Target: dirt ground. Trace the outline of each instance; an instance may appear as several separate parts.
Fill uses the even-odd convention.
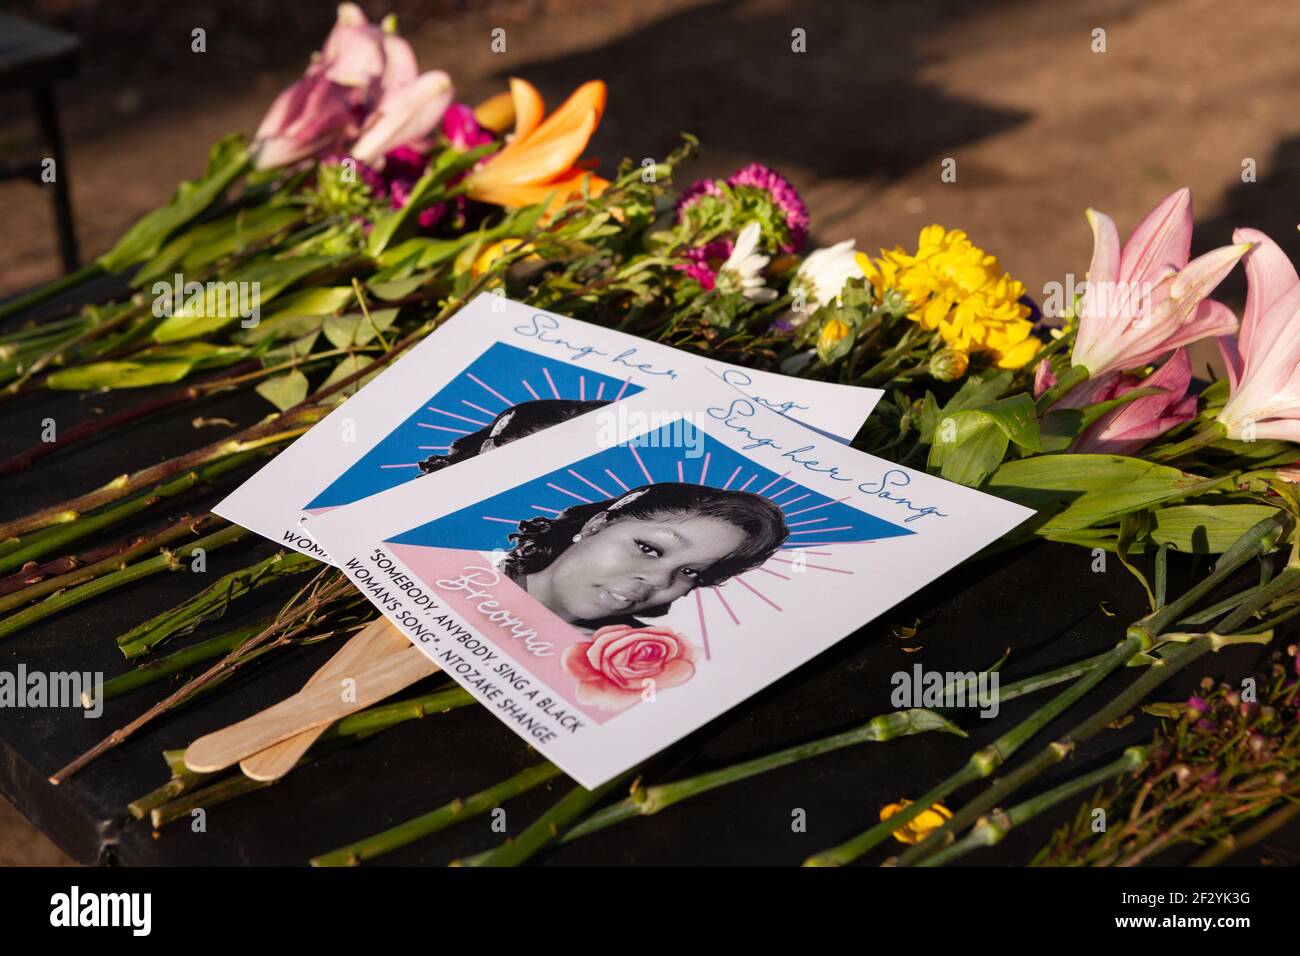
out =
[[[1089,205],[1112,214],[1125,234],[1151,205],[1182,184],[1194,190],[1199,251],[1229,242],[1235,225],[1257,225],[1300,259],[1300,122],[1296,94],[1300,79],[1300,7],[1288,0],[1181,0],[1054,2],[1047,0],[780,3],[769,0],[662,0],[658,3],[366,1],[372,16],[395,7],[424,67],[449,70],[463,100],[473,103],[502,89],[507,75],[524,75],[554,103],[579,82],[599,76],[610,85],[609,107],[592,151],[610,166],[621,156],[662,156],[689,129],[705,143],[698,175],[721,174],[760,159],[792,178],[811,208],[818,243],[856,237],[860,249],[913,243],[920,227],[932,222],[965,229],[1039,296],[1047,283],[1084,277],[1092,244],[1082,211]],[[178,180],[200,172],[208,145],[229,130],[253,130],[274,93],[297,74],[332,19],[328,3],[140,1],[124,23],[121,6],[92,0],[30,0],[17,8],[81,32],[88,47],[81,78],[60,90],[82,256],[100,254],[137,217],[165,200]],[[53,278],[57,269],[50,207],[35,186],[0,183],[0,295]],[[0,801],[0,863],[58,863],[64,858]],[[0,99],[0,155],[31,139],[23,99]],[[1222,299],[1239,308],[1245,290],[1239,274],[1225,284]],[[191,30],[206,29],[207,53],[190,53]],[[491,52],[492,30],[505,28],[506,52]],[[943,161],[956,160],[956,182],[941,181]],[[806,52],[791,51],[795,29],[805,30]],[[1243,164],[1255,166],[1255,181],[1243,182]]]

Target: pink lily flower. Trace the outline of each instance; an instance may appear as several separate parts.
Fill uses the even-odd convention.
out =
[[[1191,380],[1191,365],[1186,349],[1180,347],[1163,366],[1143,380],[1128,375],[1116,381],[1111,394],[1096,397],[1093,401],[1103,401],[1120,397],[1137,388],[1158,388],[1160,393],[1135,399],[1108,412],[1085,431],[1071,446],[1070,452],[1131,455],[1175,426],[1193,419],[1196,415],[1197,396],[1186,394]]]
[[[350,148],[350,154],[359,161],[381,168],[384,156],[391,150],[420,141],[438,126],[455,93],[449,75],[441,70],[424,73],[404,85],[386,87],[377,106],[368,118],[359,136]]]
[[[352,91],[347,87],[333,82],[323,75],[309,73],[277,96],[258,128],[251,149],[257,169],[271,169],[289,165],[309,158],[340,150],[345,141],[355,134],[357,109]]]
[[[1225,335],[1237,330],[1236,318],[1226,306],[1207,297],[1251,246],[1245,243],[1217,248],[1189,262],[1193,221],[1190,190],[1183,188],[1170,195],[1145,217],[1121,249],[1115,222],[1105,214],[1089,209],[1087,215],[1094,234],[1094,248],[1071,362],[1086,367],[1092,380],[1151,363],[1172,350],[1205,337]]]
[[[436,128],[452,98],[451,80],[443,70],[420,74],[411,44],[391,32],[391,24],[371,24],[356,3],[341,3],[335,23],[321,51],[310,63],[303,77],[278,96],[255,134],[252,149],[257,169],[273,168],[332,153],[348,152],[358,160],[381,167],[384,155],[392,149],[421,141]]]
[[[1237,229],[1233,239],[1254,245],[1245,260],[1248,291],[1239,337],[1218,340],[1228,368],[1230,396],[1217,418],[1231,439],[1280,439],[1300,443],[1300,318],[1300,278],[1286,254],[1265,234],[1256,229]]]

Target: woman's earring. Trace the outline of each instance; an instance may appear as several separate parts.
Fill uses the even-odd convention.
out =
[[[579,543],[582,539],[581,533],[579,533],[574,535],[571,539],[573,543]]]

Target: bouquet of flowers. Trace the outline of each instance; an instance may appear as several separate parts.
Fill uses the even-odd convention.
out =
[[[1112,219],[1089,209],[1095,247],[1086,282],[1052,325],[998,260],[961,230],[927,225],[912,244],[870,254],[850,240],[810,251],[811,216],[791,182],[759,163],[676,190],[675,181],[698,147],[693,136],[664,161],[624,162],[605,180],[583,154],[605,108],[605,85],[585,82],[552,112],[527,80],[474,107],[458,101],[449,75],[421,69],[391,19],[375,25],[349,2],[302,78],[278,96],[250,141],[233,134],[212,147],[206,172],[137,224],[87,270],[0,307],[13,317],[101,273],[121,277],[119,295],[0,334],[0,400],[47,389],[86,391],[171,386],[120,412],[81,423],[0,463],[11,474],[178,404],[251,388],[270,405],[263,420],[173,459],[130,469],[114,482],[2,523],[0,543],[0,639],[132,581],[182,568],[181,552],[224,547],[247,533],[208,512],[163,518],[189,490],[221,488],[288,444],[483,289],[744,366],[887,390],[854,446],[1033,507],[1038,517],[1006,547],[1034,536],[1114,553],[1146,589],[1152,614],[1132,626],[1114,652],[1026,683],[1012,694],[1069,682],[1057,698],[942,786],[816,862],[847,862],[929,813],[933,826],[903,861],[928,861],[965,826],[983,827],[1007,791],[1005,778],[953,817],[935,809],[948,794],[984,776],[1115,667],[1139,661],[1190,664],[1200,653],[1259,636],[1300,608],[1296,566],[1187,618],[1230,573],[1292,541],[1300,456],[1300,276],[1275,243],[1258,230],[1240,228],[1229,243],[1191,260],[1192,197],[1180,189],[1153,209],[1122,244]],[[195,676],[57,775],[62,780],[163,712],[192,702],[271,652],[358,631],[374,612],[343,575],[301,554],[277,553],[215,581],[178,607],[137,624],[117,640],[131,668],[105,686],[108,700],[181,673]],[[515,863],[557,836],[572,839],[695,794],[846,745],[959,727],[931,710],[877,716],[858,729],[695,779],[633,788],[629,798],[581,819],[606,791],[575,790],[528,833],[483,860]],[[489,808],[560,773],[548,763],[322,862],[356,862]],[[244,777],[193,774],[171,753],[172,780],[131,807],[157,824],[260,786]],[[463,691],[444,689],[340,720],[316,746],[315,754],[416,716],[473,702]],[[247,594],[293,576],[306,582],[277,616],[163,652]],[[1221,555],[1212,574],[1181,597],[1168,599],[1164,571],[1169,551]],[[1196,392],[1186,347],[1209,336],[1219,339],[1229,376]],[[1210,295],[1240,262],[1250,292],[1240,319]],[[1139,682],[1101,711],[1121,715],[1155,687]],[[1155,554],[1153,582],[1131,559]],[[1149,764],[1130,754],[1114,774]],[[1189,622],[1214,630],[1173,632]]]

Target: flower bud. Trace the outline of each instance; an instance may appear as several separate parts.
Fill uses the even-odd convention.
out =
[[[966,352],[951,348],[944,348],[934,353],[931,357],[929,364],[929,371],[932,377],[940,381],[948,382],[957,380],[966,373],[969,363],[969,358]]]

